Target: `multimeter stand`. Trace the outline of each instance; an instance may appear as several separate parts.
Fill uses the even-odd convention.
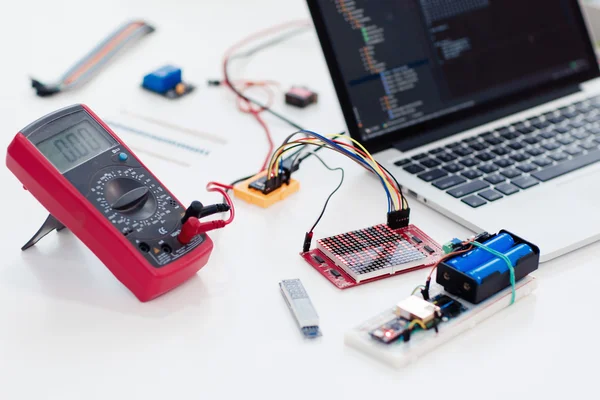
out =
[[[24,251],[35,245],[39,241],[54,230],[59,231],[64,230],[65,226],[53,216],[50,213],[49,215],[43,224],[35,234],[20,250]]]

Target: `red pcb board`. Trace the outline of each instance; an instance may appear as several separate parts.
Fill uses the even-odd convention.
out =
[[[399,240],[404,240],[424,255],[419,264],[410,268],[400,270],[394,273],[390,273],[357,282],[354,278],[338,265],[320,249],[316,248],[301,254],[304,259],[308,263],[335,286],[340,289],[346,289],[420,269],[431,267],[441,258],[444,256],[441,246],[413,224],[393,231],[384,225],[378,225],[364,230],[353,232],[352,234],[360,233],[375,229],[380,230],[386,229]],[[337,238],[348,234],[343,234],[328,238],[322,240],[325,241]],[[354,252],[360,254],[372,249],[359,249]]]

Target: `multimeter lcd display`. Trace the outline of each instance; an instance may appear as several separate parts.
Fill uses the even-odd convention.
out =
[[[63,173],[89,160],[97,155],[102,153],[117,144],[113,137],[96,127],[88,121],[83,121],[37,144],[37,147],[44,156],[62,173]]]

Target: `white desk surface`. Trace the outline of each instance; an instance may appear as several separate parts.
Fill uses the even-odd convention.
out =
[[[556,398],[560,396],[593,398],[597,397],[598,324],[597,293],[589,289],[600,277],[598,243],[543,265],[536,274],[540,285],[535,295],[520,302],[402,371],[396,371],[343,345],[343,333],[411,292],[427,273],[422,271],[341,292],[298,257],[304,234],[338,177],[313,160],[306,162],[296,177],[303,183],[301,191],[283,203],[265,210],[237,201],[238,218],[232,226],[211,235],[216,245],[209,263],[192,281],[152,302],[141,304],[70,232],[52,234],[26,253],[18,250],[46,218],[46,212],[5,167],[1,169],[3,222],[0,229],[3,257],[0,267],[0,399],[230,399],[234,398],[329,399],[438,398],[457,399]],[[142,159],[183,202],[217,200],[203,191],[206,180],[228,181],[258,169],[267,147],[262,131],[252,118],[235,111],[233,96],[224,89],[205,87],[206,78],[220,78],[221,57],[226,47],[250,33],[286,20],[309,18],[303,0],[186,0],[106,1],[85,4],[80,1],[14,1],[2,11],[0,27],[0,98],[1,148],[5,148],[17,131],[35,119],[62,106],[82,101],[107,120],[127,109],[221,135],[230,142],[225,146],[201,142],[213,150],[210,156],[193,158],[186,169],[140,153]],[[276,79],[286,87],[299,82],[319,91],[320,104],[303,111],[277,103],[277,109],[304,126],[320,132],[336,132],[345,128],[316,36],[312,31],[265,52],[234,70],[237,77]],[[155,23],[157,31],[119,59],[83,89],[42,100],[29,88],[29,74],[46,81],[58,76],[97,41],[128,18],[138,17]],[[347,178],[315,234],[320,237],[383,222],[385,215],[383,194],[376,181],[336,154],[323,154],[331,164],[346,166]],[[303,340],[279,292],[277,282],[285,278],[301,278],[320,314],[324,336],[313,342]],[[183,67],[185,79],[200,85],[196,93],[175,103],[142,91],[138,86],[144,73],[170,61]],[[470,233],[463,227],[412,200],[412,221],[439,242]],[[180,157],[178,151],[122,133],[122,138]],[[278,143],[290,132],[289,127],[266,115]]]

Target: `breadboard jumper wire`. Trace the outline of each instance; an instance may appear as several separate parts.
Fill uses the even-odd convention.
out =
[[[31,86],[36,90],[36,94],[41,97],[46,97],[61,92],[73,89],[83,84],[88,81],[96,74],[112,59],[119,53],[138,40],[155,31],[155,28],[143,21],[139,20],[135,20],[124,24],[97,45],[86,55],[74,65],[58,79],[52,83],[43,83],[36,79],[31,78]]]

